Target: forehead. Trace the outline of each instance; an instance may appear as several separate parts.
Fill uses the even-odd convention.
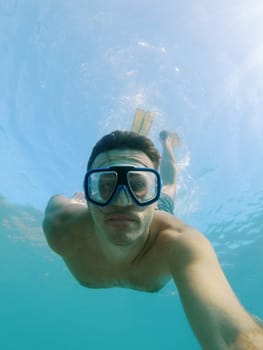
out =
[[[95,159],[92,165],[92,169],[97,168],[106,167],[112,165],[130,164],[136,166],[146,167],[153,168],[153,163],[145,153],[141,151],[126,149],[118,149],[114,150],[111,150],[107,152],[100,153]]]

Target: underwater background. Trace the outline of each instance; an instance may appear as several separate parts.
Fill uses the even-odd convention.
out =
[[[181,139],[181,148],[176,151],[179,165],[178,188],[175,214],[189,224],[194,226],[208,237],[215,248],[225,273],[243,305],[253,314],[263,317],[263,188],[262,184],[263,134],[263,42],[263,3],[259,0],[206,1],[100,0],[93,1],[75,0],[0,0],[0,264],[0,348],[5,350],[28,349],[61,349],[65,350],[102,349],[178,349],[200,350],[187,322],[175,287],[172,282],[158,293],[151,294],[117,288],[96,290],[81,287],[72,277],[59,257],[48,248],[41,229],[44,209],[50,196],[59,192],[69,196],[82,189],[82,183],[90,151],[94,144],[103,134],[116,129],[130,129],[136,107],[155,112],[155,119],[150,135],[159,149],[158,135],[161,129],[176,130]]]

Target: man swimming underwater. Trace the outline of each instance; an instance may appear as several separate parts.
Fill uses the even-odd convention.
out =
[[[159,172],[160,155],[150,139],[138,133],[118,130],[105,136],[97,142],[90,156],[84,182],[84,190],[87,203],[83,203],[79,194],[70,199],[62,195],[53,196],[47,205],[43,227],[49,246],[62,257],[73,275],[84,286],[94,288],[124,287],[149,292],[159,291],[171,278],[175,282],[186,314],[190,324],[203,349],[212,350],[236,350],[263,349],[263,332],[260,326],[238,301],[221,268],[213,248],[205,236],[173,215],[173,203],[176,192],[176,162],[173,152],[173,145],[176,141],[176,136],[162,131],[160,138],[163,148]]]

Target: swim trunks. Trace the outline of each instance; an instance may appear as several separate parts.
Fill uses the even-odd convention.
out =
[[[171,197],[164,193],[161,193],[161,194],[158,201],[158,210],[162,210],[167,212],[171,214],[174,214],[174,202]]]

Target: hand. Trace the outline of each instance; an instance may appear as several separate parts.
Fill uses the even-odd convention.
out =
[[[87,205],[85,197],[83,192],[76,192],[72,197],[71,202],[75,204]]]

